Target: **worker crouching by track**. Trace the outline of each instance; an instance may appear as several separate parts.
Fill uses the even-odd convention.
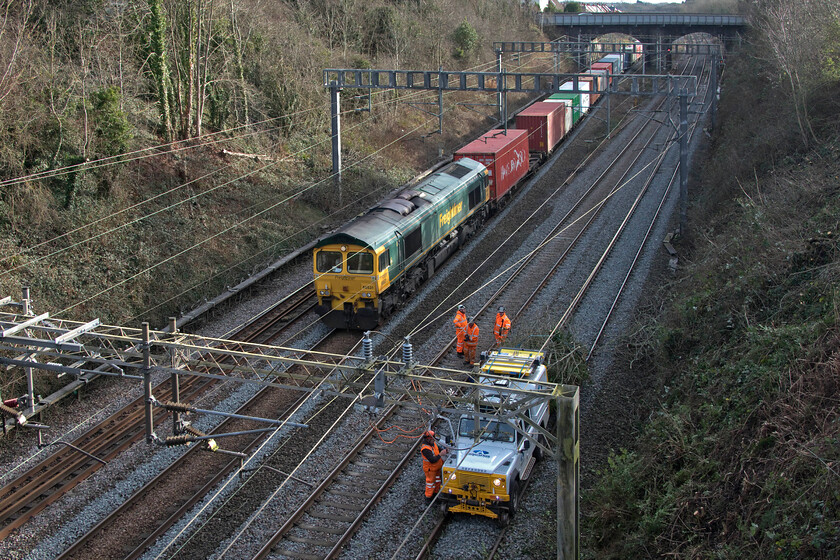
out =
[[[431,502],[434,497],[439,491],[441,487],[441,472],[444,462],[443,456],[447,454],[447,449],[440,449],[436,440],[434,431],[428,429],[423,435],[423,444],[421,448],[421,452],[423,463],[423,470],[426,478],[425,493],[426,502]]]

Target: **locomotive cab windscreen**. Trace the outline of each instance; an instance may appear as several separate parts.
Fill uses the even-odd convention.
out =
[[[315,287],[319,304],[316,310],[323,316],[329,325],[338,328],[374,328],[378,322],[378,297],[376,265],[377,257],[373,250],[362,246],[347,244],[324,245],[315,251],[314,257]]]

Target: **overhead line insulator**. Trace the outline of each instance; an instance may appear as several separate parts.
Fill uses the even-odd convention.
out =
[[[190,413],[195,411],[195,408],[185,403],[176,402],[168,401],[162,404],[163,408],[169,411],[174,412]]]

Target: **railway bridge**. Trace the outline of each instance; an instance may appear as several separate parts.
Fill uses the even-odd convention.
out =
[[[707,14],[647,13],[573,14],[569,13],[541,13],[538,17],[538,24],[554,39],[564,36],[580,40],[586,38],[590,40],[609,33],[622,33],[643,41],[650,40],[659,43],[667,43],[686,35],[694,33],[706,33],[718,38],[729,48],[738,41],[748,25],[746,19],[740,15]]]

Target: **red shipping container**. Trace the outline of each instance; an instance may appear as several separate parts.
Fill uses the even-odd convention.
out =
[[[481,163],[489,169],[488,180],[491,199],[498,200],[529,171],[528,132],[525,130],[510,129],[506,131],[499,129],[494,129],[455,152],[454,161],[468,157]]]
[[[613,74],[613,65],[610,63],[597,62],[592,64],[591,69],[594,70],[605,70],[609,74]],[[609,77],[610,83],[612,83],[612,77]]]
[[[529,141],[529,150],[533,152],[548,153],[557,145],[566,133],[564,113],[567,106],[563,103],[536,102],[516,115],[516,128],[528,131]]]

